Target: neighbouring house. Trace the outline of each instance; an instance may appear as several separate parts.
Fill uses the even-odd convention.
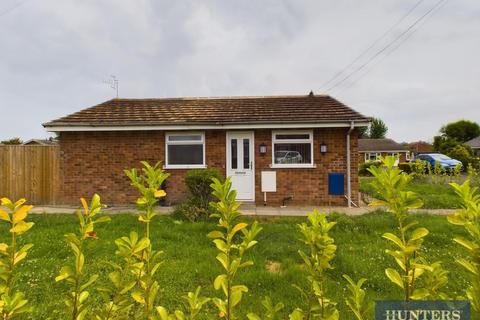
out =
[[[408,144],[408,147],[413,154],[430,153],[434,151],[433,146],[433,145],[427,142],[423,141],[415,141],[417,142],[412,142]]]
[[[53,139],[31,139],[23,143],[23,145],[27,145],[34,146],[32,145],[45,146],[50,146],[57,145],[57,141],[56,141]]]
[[[480,158],[480,136],[466,142],[464,143],[467,145],[471,147],[473,151],[475,156],[479,156]]]
[[[224,175],[231,177],[233,186],[238,192],[238,200],[262,204],[266,198],[267,205],[281,205],[287,198],[290,205],[351,205],[350,201],[358,204],[358,140],[357,128],[367,126],[371,120],[328,95],[311,95],[298,96],[147,99],[114,99],[44,124],[48,131],[57,133],[60,147],[61,186],[63,203],[78,203],[79,196],[89,197],[95,192],[99,193],[107,204],[131,204],[138,196],[122,170],[140,166],[140,161],[145,160],[154,163],[160,160],[171,175],[166,183],[167,203],[175,203],[182,199],[185,193],[184,176],[187,170],[194,168],[216,168]]]
[[[399,162],[403,162],[410,161],[410,151],[404,146],[394,141],[395,140],[384,138],[386,139],[359,139],[358,143],[359,145],[358,149],[360,154],[359,159],[360,163],[377,160],[381,155],[382,157],[389,156],[399,156]]]

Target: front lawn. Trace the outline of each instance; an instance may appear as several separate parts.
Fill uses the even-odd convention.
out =
[[[345,285],[342,274],[349,274],[356,280],[362,277],[368,278],[366,286],[369,299],[402,299],[401,291],[386,278],[384,270],[387,266],[397,267],[392,258],[384,253],[385,249],[393,247],[380,236],[396,226],[393,217],[385,213],[378,212],[358,217],[349,217],[342,215],[333,215],[329,217],[338,222],[332,233],[338,246],[337,256],[333,263],[335,268],[331,270],[328,285],[328,295],[338,302],[342,319],[353,319],[344,303]],[[250,254],[256,265],[239,273],[237,283],[245,283],[249,289],[240,307],[241,319],[248,311],[262,313],[261,298],[269,294],[275,302],[283,302],[286,306],[283,318],[296,307],[304,307],[304,302],[293,285],[305,286],[306,280],[297,251],[302,248],[296,226],[306,218],[270,218],[260,220],[263,230],[258,237],[259,243]],[[196,223],[177,222],[169,216],[156,217],[152,226],[153,247],[164,250],[165,261],[157,275],[161,288],[160,304],[169,308],[179,307],[183,302],[181,296],[200,285],[204,288],[203,293],[210,296],[218,293],[213,290],[212,281],[221,270],[215,258],[217,251],[206,234],[215,228],[215,224],[210,222]],[[77,227],[76,217],[69,215],[31,215],[28,219],[35,222],[35,226],[22,238],[20,242],[31,242],[35,244],[25,262],[21,265],[18,283],[20,289],[25,291],[34,308],[33,313],[23,319],[66,319],[63,297],[66,287],[64,283],[55,283],[54,279],[60,268],[72,258],[62,235],[68,232],[74,232]],[[440,260],[450,272],[448,290],[453,298],[467,287],[467,277],[462,268],[455,264],[454,259],[467,254],[454,243],[451,238],[462,233],[462,229],[449,224],[444,216],[417,215],[419,223],[432,231],[425,241],[425,248],[429,261]],[[104,262],[116,259],[114,240],[135,230],[141,233],[143,229],[134,215],[112,215],[112,222],[97,227],[100,239],[89,241],[86,252],[86,265],[89,271],[101,274],[99,282],[104,282],[109,271]],[[1,241],[8,241],[9,232],[5,223],[0,226]],[[209,305],[210,312],[215,312],[213,305]]]
[[[446,183],[444,184],[433,184],[428,181],[416,180],[415,178],[409,185],[409,191],[415,192],[424,204],[423,208],[430,209],[446,209],[459,208],[459,199],[450,185]],[[377,197],[376,193],[370,184],[374,177],[360,177],[360,192],[367,194],[370,197]]]

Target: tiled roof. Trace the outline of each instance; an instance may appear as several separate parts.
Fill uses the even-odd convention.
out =
[[[480,136],[475,138],[471,140],[470,140],[465,143],[466,144],[473,148],[480,148]]]
[[[400,151],[404,150],[407,151],[405,147],[391,139],[358,139],[359,148],[359,152],[368,152],[383,151],[387,152],[392,151]]]
[[[369,121],[370,119],[350,108],[332,97],[325,95],[306,95],[301,96],[241,97],[209,98],[181,98],[149,99],[113,99],[89,108],[44,124],[45,127],[74,126],[134,126],[167,125],[210,124],[214,125],[233,124],[293,123],[331,122],[362,121]]]

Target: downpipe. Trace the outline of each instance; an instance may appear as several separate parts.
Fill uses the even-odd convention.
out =
[[[355,122],[353,121],[350,122],[350,127],[347,133],[346,140],[346,148],[347,156],[346,154],[347,164],[347,195],[348,207],[350,208],[352,207],[351,192],[351,155],[350,138],[351,132],[354,130]]]

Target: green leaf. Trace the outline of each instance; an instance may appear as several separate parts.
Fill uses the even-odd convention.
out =
[[[428,229],[422,227],[420,228],[416,228],[418,229],[414,230],[411,236],[410,240],[417,240],[422,238],[429,234],[429,233]]]
[[[34,224],[35,223],[31,222],[19,221],[14,227],[10,229],[10,232],[18,234],[22,234],[30,229]]]
[[[69,277],[73,275],[73,273],[72,269],[68,266],[65,266],[61,268],[59,276],[58,275],[55,279],[56,282],[61,281],[68,278]]]
[[[12,221],[14,225],[15,224],[19,222],[24,220],[27,216],[28,211],[29,211],[34,207],[31,205],[26,205],[21,207],[13,213],[13,217]]]
[[[391,233],[384,233],[382,237],[393,242],[394,243],[399,247],[403,249],[405,247],[400,239],[395,235]]]
[[[84,290],[92,284],[98,279],[98,275],[94,274],[96,275],[92,275],[89,280],[80,287],[80,290]]]
[[[411,299],[416,300],[421,300],[429,296],[429,292],[427,289],[419,288],[420,289],[415,289],[413,293],[410,297]]]
[[[222,232],[218,231],[210,231],[212,232],[208,233],[207,237],[210,238],[214,239],[219,238],[224,239],[224,236]]]
[[[480,247],[476,244],[468,240],[461,237],[458,237],[454,238],[454,241],[458,243],[467,249],[471,251],[473,251],[479,248]]]
[[[169,320],[170,318],[167,311],[164,307],[160,306],[156,307],[156,310],[159,315],[161,320]]]
[[[137,302],[141,304],[145,304],[145,299],[142,292],[137,290],[137,291],[132,292],[131,297]]]
[[[227,275],[225,274],[221,274],[216,277],[214,281],[214,287],[217,291],[218,290],[224,286],[227,280]]]
[[[257,315],[253,313],[248,313],[247,316],[248,319],[251,320],[262,320],[262,318],[261,318]]]
[[[89,294],[89,292],[88,291],[84,291],[80,293],[79,298],[79,302],[82,303],[88,298]]]
[[[237,232],[247,227],[249,225],[245,223],[238,223],[238,224],[234,226],[230,233],[231,236],[235,235]]]
[[[0,208],[0,219],[5,221],[10,222],[10,217],[8,213],[4,210]]]
[[[390,268],[384,269],[387,276],[390,280],[391,281],[396,284],[401,288],[403,289],[404,287],[404,285],[401,277],[398,272],[394,269]]]
[[[461,258],[462,259],[456,259],[456,262],[462,266],[467,270],[473,274],[477,276],[479,275],[477,268],[470,262],[465,259]]]

